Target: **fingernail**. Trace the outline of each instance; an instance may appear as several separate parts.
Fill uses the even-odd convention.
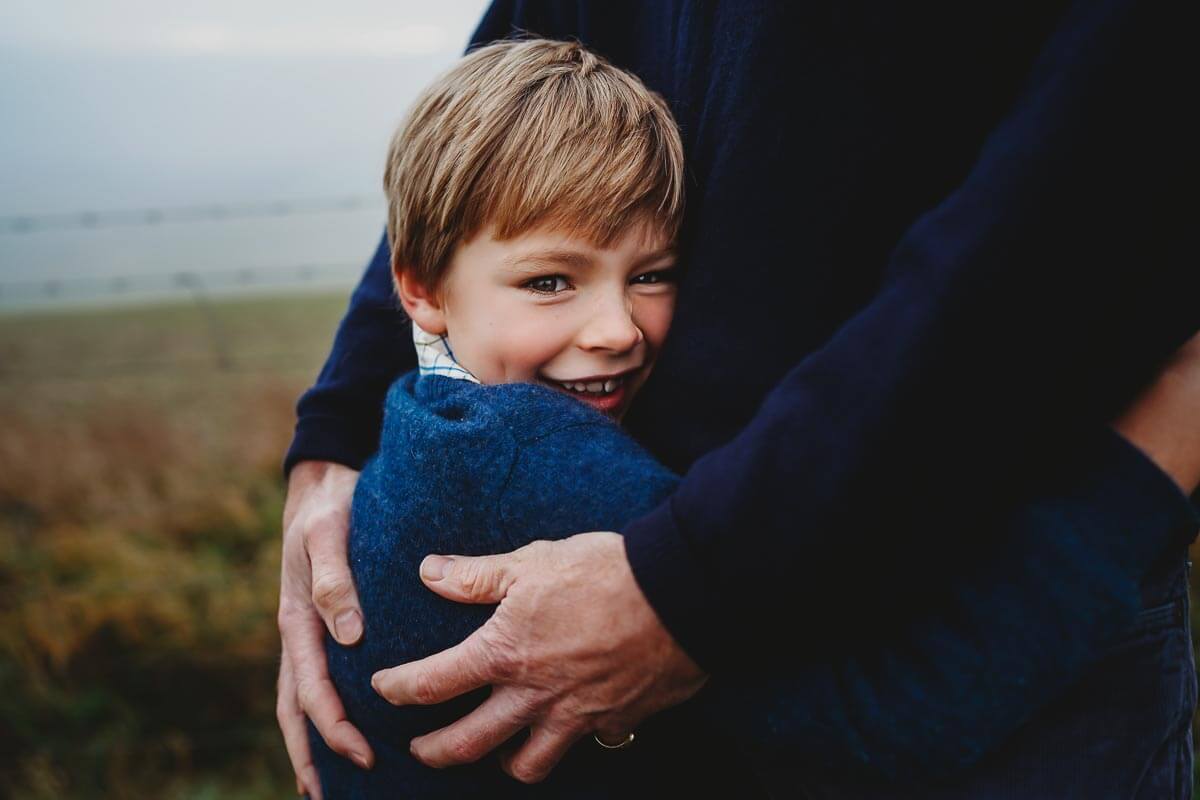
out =
[[[334,625],[335,638],[342,644],[352,644],[362,635],[362,619],[358,611],[353,609],[341,613],[335,618]]]
[[[365,755],[357,752],[351,752],[350,755],[352,760],[361,768],[365,770],[370,768],[369,761]]]
[[[432,555],[425,558],[421,564],[420,569],[420,574],[424,579],[432,581],[437,581],[442,579],[446,576],[452,559],[442,556]]]

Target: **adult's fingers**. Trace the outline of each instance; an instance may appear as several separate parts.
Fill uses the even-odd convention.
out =
[[[420,566],[420,575],[426,586],[441,596],[454,601],[466,603],[498,603],[505,597],[509,588],[516,579],[518,566],[527,553],[525,547],[511,553],[476,557],[432,555],[425,557]]]
[[[498,661],[486,642],[486,625],[459,644],[426,658],[376,672],[372,677],[371,683],[376,692],[394,705],[429,705],[445,701],[485,685],[496,682],[503,677],[498,667]]]
[[[280,627],[285,659],[290,659],[299,708],[312,722],[328,746],[337,753],[349,758],[364,769],[373,766],[373,752],[366,740],[353,724],[347,719],[344,708],[329,677],[323,642],[323,628],[320,618],[309,609],[306,613],[299,611],[291,614],[281,611]]]
[[[279,680],[277,688],[276,716],[285,741],[285,745],[296,779],[297,794],[302,795],[307,792],[313,800],[322,800],[319,776],[312,761],[304,717],[298,703],[294,678],[289,660],[285,654],[281,661]]]
[[[529,739],[513,753],[502,755],[500,759],[501,768],[512,777],[523,783],[536,783],[545,779],[564,756],[575,741],[581,736],[583,732],[572,732],[549,726],[533,727]]]
[[[501,686],[487,700],[467,716],[446,727],[412,740],[410,750],[413,755],[428,766],[439,768],[474,762],[505,742],[532,721],[529,704],[519,700],[519,690]]]
[[[348,562],[348,515],[340,511],[311,518],[304,533],[305,548],[311,565],[312,577],[312,601],[328,630],[340,644],[349,645],[359,641],[363,631],[363,617]]]

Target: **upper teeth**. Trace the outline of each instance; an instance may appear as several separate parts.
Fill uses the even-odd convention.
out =
[[[579,381],[569,382],[559,382],[559,384],[568,389],[577,392],[602,393],[611,393],[622,381],[621,376],[603,381],[599,381],[583,382]]]

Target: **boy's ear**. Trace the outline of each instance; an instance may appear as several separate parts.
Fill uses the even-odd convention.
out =
[[[411,270],[399,268],[394,270],[395,282],[398,296],[406,313],[422,330],[434,335],[441,335],[447,332],[443,305],[436,291],[428,288],[416,279]]]

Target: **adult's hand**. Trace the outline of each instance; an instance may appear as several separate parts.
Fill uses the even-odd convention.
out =
[[[605,742],[619,742],[645,717],[687,699],[700,689],[708,677],[674,641],[640,591],[625,556],[623,536],[609,532],[591,532],[554,542],[538,541],[505,555],[475,557],[429,555],[419,568],[423,582],[440,596],[466,603],[500,603],[490,620],[460,644],[428,658],[376,673],[371,683],[384,698],[397,705],[438,703],[490,683],[494,688],[489,698],[469,715],[442,729],[412,740],[412,755],[431,767],[443,767],[475,761],[526,727],[532,729],[529,738],[517,750],[501,757],[502,768],[515,779],[529,783],[545,778],[577,738],[594,732]]]
[[[354,644],[362,635],[362,616],[348,564],[347,545],[350,506],[359,472],[332,462],[307,461],[296,464],[290,473],[283,519],[282,568],[278,622],[283,645],[277,699],[277,717],[295,774],[298,793],[321,799],[320,783],[312,760],[304,717],[311,719],[329,747],[366,769],[373,765],[373,752],[362,734],[346,718],[344,708],[329,678],[323,639],[325,626],[342,644]]]

